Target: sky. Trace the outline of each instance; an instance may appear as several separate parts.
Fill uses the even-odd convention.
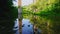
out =
[[[33,0],[22,0],[22,6],[25,6],[30,4],[33,3]],[[14,1],[13,0],[14,6],[18,6],[18,0]]]

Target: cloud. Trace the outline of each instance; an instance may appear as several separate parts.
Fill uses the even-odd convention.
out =
[[[33,0],[22,0],[22,6],[25,6],[30,4],[33,3]],[[14,1],[13,0],[14,6],[18,6],[18,0]]]
[[[30,0],[22,0],[22,6],[28,5],[32,3],[34,1]]]

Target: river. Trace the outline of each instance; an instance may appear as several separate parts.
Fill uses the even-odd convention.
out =
[[[33,25],[31,24],[29,19],[23,19],[22,22],[23,27],[22,28],[22,34],[33,34]]]

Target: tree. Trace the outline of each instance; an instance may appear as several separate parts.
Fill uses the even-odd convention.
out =
[[[32,10],[30,10],[30,12],[34,12],[32,11],[33,10],[33,8],[35,9],[35,8],[38,10],[38,13],[36,12],[34,14],[32,14],[32,17],[30,18],[31,19],[32,23],[36,22],[36,23],[39,29],[41,29],[42,30],[42,34],[60,34],[60,27],[59,26],[60,26],[60,18],[59,17],[60,17],[60,10],[59,10],[60,9],[60,4],[59,3],[60,3],[60,1],[59,0],[38,0],[36,3],[30,5],[30,7],[29,8],[31,8]],[[34,15],[36,16],[37,15],[37,19],[35,20],[35,18],[33,18]],[[25,10],[28,11],[28,10]],[[38,16],[40,16],[38,17]],[[36,7],[37,7],[37,8]],[[30,14],[29,14],[30,15]],[[35,21],[34,20],[35,20]]]
[[[59,16],[60,18],[59,14],[60,16],[60,11],[59,13],[60,9],[59,11],[60,7],[58,6],[60,6],[59,2],[60,2],[59,0],[55,0],[55,2],[50,6],[52,7],[47,9],[49,10],[46,9],[39,14],[42,16],[42,17],[48,19],[46,20],[51,20],[50,24],[49,27],[50,25],[49,30],[51,30],[50,34],[57,34],[57,33],[60,34],[59,32],[60,32],[59,26],[60,26],[59,22],[60,24],[60,21]],[[52,28],[51,26],[52,24]],[[50,11],[50,9],[51,9],[51,10]],[[45,12],[45,10],[46,10],[46,11]],[[52,32],[53,32],[54,33],[52,33]]]

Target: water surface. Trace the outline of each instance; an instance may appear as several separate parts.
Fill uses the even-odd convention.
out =
[[[23,27],[22,28],[22,34],[33,34],[33,26],[30,22],[29,19],[23,19],[22,22]]]

